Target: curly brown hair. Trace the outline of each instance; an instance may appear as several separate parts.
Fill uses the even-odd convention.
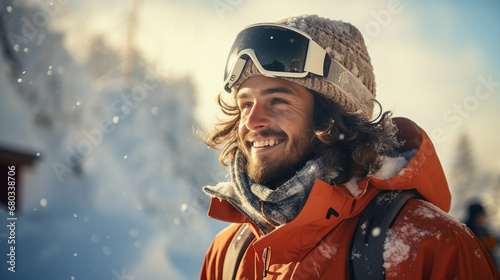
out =
[[[381,113],[377,119],[373,121],[366,120],[359,114],[347,112],[337,104],[318,93],[310,90],[314,98],[314,130],[316,135],[311,143],[314,153],[323,157],[326,162],[337,169],[339,175],[333,180],[337,184],[342,184],[349,181],[353,177],[361,178],[379,170],[381,166],[381,156],[388,154],[401,145],[396,138],[397,130],[391,119],[392,113],[388,111],[382,113],[381,105],[375,101],[379,105]],[[226,166],[234,160],[237,151],[238,127],[240,119],[240,111],[233,98],[233,104],[224,100],[223,95],[228,93],[222,92],[216,97],[223,114],[230,118],[223,120],[219,119],[214,130],[204,142],[210,147],[216,149],[221,148],[220,162]]]

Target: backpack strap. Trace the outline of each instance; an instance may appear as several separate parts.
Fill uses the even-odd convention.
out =
[[[224,260],[223,269],[223,280],[232,280],[236,279],[236,274],[241,261],[247,249],[252,241],[255,237],[250,229],[247,223],[241,225],[232,239],[227,250]]]
[[[407,190],[405,191],[383,191],[373,198],[363,211],[357,224],[351,244],[351,253],[349,262],[350,272],[350,279],[360,280],[369,279],[385,279],[385,270],[383,266],[384,261],[383,257],[384,247],[384,243],[388,229],[391,227],[399,213],[408,200],[414,198],[422,198],[415,190]]]

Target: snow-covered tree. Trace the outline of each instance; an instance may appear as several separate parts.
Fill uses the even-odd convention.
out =
[[[449,180],[450,187],[452,194],[452,201],[451,214],[462,220],[466,218],[465,217],[468,205],[474,202],[479,202],[487,208],[491,208],[491,212],[497,212],[498,199],[498,195],[494,196],[499,184],[497,176],[486,171],[481,167],[480,162],[476,157],[473,147],[473,143],[470,136],[466,133],[462,133],[459,137],[455,150],[455,156]]]
[[[211,226],[205,218],[209,199],[200,192],[203,185],[215,183],[216,157],[192,132],[196,97],[195,87],[189,77],[168,78],[157,72],[154,63],[145,60],[138,49],[134,57],[133,67],[127,74],[128,83],[124,87],[123,56],[120,49],[112,48],[106,38],[85,36],[87,56],[76,60],[74,53],[64,45],[65,32],[71,32],[59,26],[58,31],[52,26],[66,1],[53,1],[51,9],[31,1],[4,0],[0,4],[0,93],[9,104],[1,103],[0,107],[19,113],[9,115],[13,127],[28,127],[34,135],[41,158],[26,177],[23,195],[24,202],[16,237],[18,241],[17,254],[22,257],[22,266],[31,268],[16,272],[17,279],[41,278],[48,279],[112,279],[125,273],[137,279],[193,279],[198,273],[192,267],[200,267],[203,256],[211,240]],[[22,142],[22,137],[0,127],[0,134],[13,134],[12,142]],[[0,251],[6,252],[5,236],[0,231]],[[0,279],[11,279],[5,270],[1,270]],[[6,220],[6,211],[0,207],[0,219]]]
[[[451,176],[449,179],[450,188],[452,193],[452,204],[451,213],[458,218],[463,218],[464,211],[471,199],[478,198],[480,186],[478,186],[478,176],[476,168],[475,157],[473,153],[473,148],[470,140],[468,134],[462,133],[459,138],[455,150],[455,154]]]

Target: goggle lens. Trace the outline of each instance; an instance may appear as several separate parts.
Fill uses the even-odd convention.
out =
[[[253,50],[259,62],[264,69],[268,71],[272,71],[290,73],[300,73],[304,72],[304,68],[309,39],[299,33],[280,27],[263,25],[265,26],[256,26],[248,28],[240,32],[237,37],[230,52],[226,65],[224,80],[226,80],[234,64],[238,58],[237,56],[242,50],[249,49]]]

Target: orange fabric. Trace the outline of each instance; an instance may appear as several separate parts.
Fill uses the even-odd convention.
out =
[[[345,186],[339,185],[332,186],[320,180],[316,181],[302,211],[293,221],[276,229],[265,236],[243,215],[227,202],[213,199],[209,211],[209,216],[224,221],[235,223],[217,235],[206,255],[199,279],[221,279],[225,252],[240,223],[250,223],[253,232],[258,238],[252,242],[244,256],[237,273],[237,279],[263,279],[264,265],[263,255],[264,249],[268,247],[267,269],[267,279],[349,279],[349,263],[351,239],[361,212],[375,195],[382,190],[417,189],[421,195],[429,201],[413,200],[406,205],[391,230],[384,255],[386,271],[386,279],[500,279],[500,276],[487,252],[477,239],[465,226],[454,220],[444,212],[449,210],[451,198],[444,174],[431,142],[426,134],[411,121],[404,119],[394,120],[401,131],[400,136],[407,140],[404,149],[420,149],[412,159],[399,173],[386,181],[372,177],[360,179],[357,183],[364,192],[356,198],[351,195]],[[330,208],[334,209],[339,215],[327,215]]]

